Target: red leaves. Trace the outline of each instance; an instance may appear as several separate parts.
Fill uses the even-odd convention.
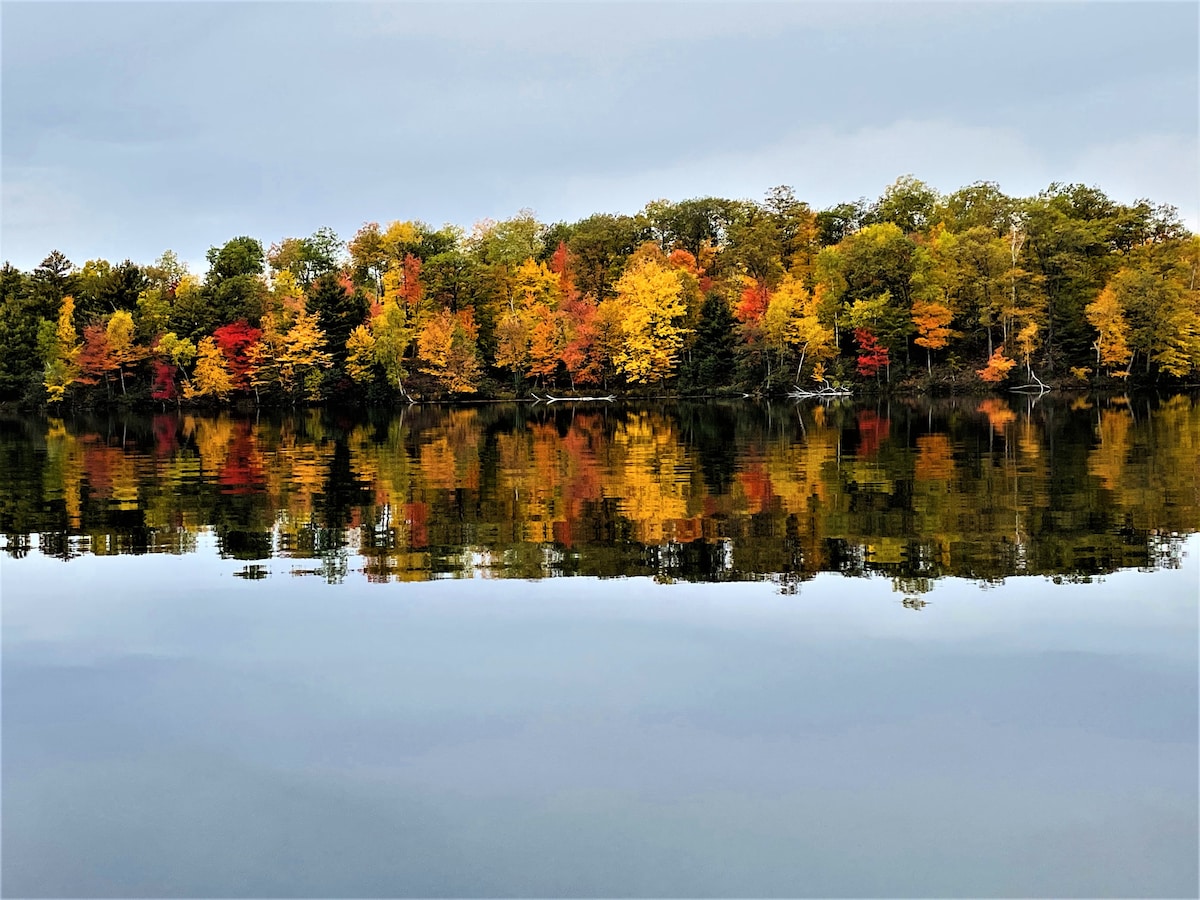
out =
[[[880,369],[886,367],[890,361],[888,349],[880,344],[870,329],[859,328],[854,331],[855,339],[859,345],[861,352],[857,360],[857,370],[859,374],[866,376],[877,375]]]
[[[227,449],[226,455],[218,475],[218,482],[221,486],[221,493],[228,495],[248,495],[264,492],[266,478],[256,440],[248,422],[239,422]]]
[[[858,440],[856,455],[860,458],[867,458],[875,456],[878,452],[881,445],[888,437],[890,430],[890,418],[881,418],[872,410],[862,410],[857,414]]]
[[[246,390],[250,389],[250,379],[253,369],[253,364],[249,352],[250,348],[260,340],[262,334],[261,329],[250,326],[243,320],[220,327],[213,332],[213,337],[225,358],[235,389]]]
[[[559,287],[562,301],[566,302],[575,298],[576,292],[572,270],[573,262],[572,256],[567,245],[564,241],[560,241],[558,246],[550,261],[550,270],[559,277]]]
[[[403,277],[401,289],[401,295],[408,309],[415,310],[419,305],[423,295],[423,290],[420,278],[422,263],[419,258],[410,253],[405,255],[403,263]]]
[[[116,364],[108,338],[105,327],[99,324],[85,326],[83,330],[83,343],[76,360],[79,371],[78,381],[83,384],[96,385],[102,376],[106,377],[116,371]]]
[[[567,318],[568,337],[560,357],[571,375],[573,385],[601,383],[602,363],[597,345],[598,330],[595,323],[596,307],[585,300],[567,301],[563,308]]]
[[[765,313],[770,301],[770,292],[765,283],[753,281],[744,290],[735,312],[736,318],[745,323],[758,323]]]
[[[175,376],[177,369],[173,364],[157,359],[153,362],[153,371],[151,385],[151,399],[159,401],[166,401],[175,399],[177,393],[175,381]]]

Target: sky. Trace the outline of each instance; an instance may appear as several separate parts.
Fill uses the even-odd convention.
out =
[[[365,222],[412,219],[463,226],[532,209],[542,222],[574,221],[596,212],[635,213],[651,200],[712,196],[758,199],[782,183],[816,208],[879,194],[900,175],[911,174],[944,192],[987,179],[1014,196],[1031,196],[1054,182],[1095,184],[1118,202],[1144,198],[1177,206],[1186,225],[1200,231],[1200,6],[1193,3],[606,3],[21,3],[0,3],[2,66],[2,257],[27,270],[57,248],[78,264],[93,258],[149,262],[169,248],[202,273],[205,250],[244,233],[270,243],[330,226],[347,239]]]

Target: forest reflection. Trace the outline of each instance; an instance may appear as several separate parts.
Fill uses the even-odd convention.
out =
[[[1200,529],[1200,401],[1180,394],[1170,398],[987,398],[821,405],[731,403],[561,406],[489,405],[338,412],[322,409],[247,417],[168,412],[151,417],[0,419],[0,525],[10,559],[33,549],[65,560],[83,554],[191,553],[213,544],[222,557],[246,561],[245,578],[280,573],[262,560],[290,559],[290,572],[337,582],[354,575],[381,582],[453,577],[653,576],[663,581],[774,579],[786,592],[821,571],[890,577],[899,591],[917,595],[948,574],[990,583],[1020,573],[1080,581],[1121,568],[1177,566],[1185,536]]]

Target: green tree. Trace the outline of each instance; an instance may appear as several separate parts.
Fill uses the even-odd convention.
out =
[[[344,245],[332,228],[323,227],[307,238],[286,238],[278,244],[273,244],[267,254],[267,259],[273,272],[288,271],[305,289],[316,277],[338,270]]]
[[[347,355],[346,343],[355,327],[365,322],[370,306],[362,293],[349,289],[334,273],[326,273],[315,279],[308,293],[307,309],[316,315],[332,353],[335,364],[343,366]]]
[[[735,323],[729,304],[721,294],[714,291],[705,296],[696,330],[696,338],[685,373],[688,381],[695,387],[714,387],[728,384],[733,374],[735,342],[734,327]]]
[[[596,214],[577,223],[568,243],[572,270],[577,288],[582,295],[592,297],[597,303],[612,295],[612,286],[621,275],[627,259],[646,239],[649,232],[646,224],[633,217]]]
[[[32,399],[34,393],[41,389],[41,373],[43,361],[38,349],[38,334],[41,320],[29,295],[28,278],[12,265],[5,264],[0,272],[0,400]]]
[[[904,175],[889,186],[868,212],[865,218],[866,224],[893,223],[906,235],[924,231],[933,224],[932,217],[941,199],[936,190],[911,175]]]
[[[204,287],[204,307],[199,311],[202,322],[190,333],[194,335],[211,331],[220,325],[241,320],[257,326],[265,310],[267,288],[263,276],[265,258],[261,244],[255,239],[243,236],[234,238],[219,248],[213,246],[206,254],[209,265]]]
[[[68,295],[72,295],[77,281],[77,274],[71,261],[59,251],[54,250],[32,272],[28,288],[28,296],[32,304],[34,312],[42,319],[53,319],[58,315],[63,298]]]

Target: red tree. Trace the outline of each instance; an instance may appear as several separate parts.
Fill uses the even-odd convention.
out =
[[[253,364],[249,354],[249,349],[258,342],[262,334],[261,329],[249,325],[243,320],[217,328],[212,335],[224,355],[229,370],[232,376],[234,388],[240,390],[249,390]]]
[[[558,276],[562,302],[566,302],[575,298],[576,292],[574,278],[572,271],[572,257],[565,241],[560,241],[550,261],[550,269]]]
[[[876,375],[880,369],[888,365],[889,361],[889,354],[887,348],[881,345],[870,330],[863,328],[858,328],[853,332],[861,351],[857,361],[857,370],[859,374],[867,376]]]
[[[579,384],[598,384],[601,379],[601,366],[596,345],[597,331],[595,323],[596,306],[582,299],[569,299],[564,304],[563,308],[567,318],[568,339],[561,355],[561,359],[569,371],[573,388]]]
[[[83,330],[83,343],[76,360],[79,371],[78,381],[83,384],[94,385],[98,383],[101,377],[108,378],[116,369],[116,362],[109,343],[105,327],[99,324],[85,326]]]
[[[403,279],[401,289],[401,294],[410,314],[416,310],[420,303],[423,296],[423,288],[420,278],[422,263],[421,259],[410,253],[405,256],[403,263]]]
[[[157,358],[153,363],[153,371],[151,385],[151,398],[160,401],[166,401],[175,399],[177,393],[175,384],[176,366]]]
[[[740,301],[735,311],[736,318],[745,323],[758,323],[764,315],[770,300],[770,293],[765,283],[754,281],[743,291]]]

